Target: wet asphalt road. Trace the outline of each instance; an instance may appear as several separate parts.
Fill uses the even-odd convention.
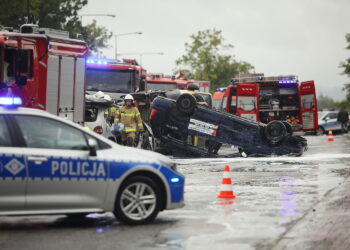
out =
[[[0,217],[0,249],[120,249],[350,249],[349,229],[350,225],[350,156],[350,134],[335,136],[335,142],[327,142],[327,136],[307,136],[309,149],[302,157],[243,158],[195,159],[176,159],[180,170],[186,177],[185,199],[187,204],[184,208],[160,213],[154,224],[130,227],[121,225],[111,214],[93,214],[83,219],[72,219],[62,216]],[[217,199],[225,163],[230,165],[234,193],[238,197],[231,202],[222,202]]]

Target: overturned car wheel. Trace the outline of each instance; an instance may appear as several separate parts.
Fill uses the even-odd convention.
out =
[[[285,124],[286,130],[288,135],[293,135],[293,129],[291,124],[285,121],[283,121],[284,126]]]
[[[194,96],[186,93],[179,96],[176,101],[176,106],[179,111],[183,113],[188,115],[192,115],[194,112],[196,108],[196,100]]]
[[[282,141],[285,137],[287,133],[287,131],[286,127],[283,122],[279,121],[273,121],[269,123],[268,123],[265,129],[265,135],[269,142],[269,143],[274,144],[276,144]]]

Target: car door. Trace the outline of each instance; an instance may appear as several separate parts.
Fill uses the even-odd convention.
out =
[[[333,130],[340,130],[342,129],[341,124],[342,123],[338,121],[337,116],[338,118],[338,113],[336,112],[331,112],[329,115],[330,119],[328,121],[329,125],[330,123],[330,128]]]
[[[303,128],[304,131],[310,130],[314,130],[318,129],[318,118],[316,93],[314,81],[306,81],[308,82],[303,82],[301,83],[299,88],[300,102],[300,111],[302,120]]]
[[[336,130],[340,129],[340,125],[338,125],[337,117],[336,113],[332,112],[330,112],[326,114],[322,120],[323,120],[323,124],[322,125],[327,132],[330,128],[332,130]]]
[[[27,184],[26,205],[28,210],[48,212],[64,210],[65,212],[102,207],[103,202],[107,185],[108,163],[98,160],[102,156],[102,152],[98,151],[96,157],[90,157],[87,145],[87,137],[83,130],[78,129],[64,122],[52,118],[27,115],[17,115],[15,118],[21,130],[26,146],[23,150],[24,156],[27,162],[29,179]]]
[[[23,155],[22,148],[18,147],[15,140],[14,133],[11,133],[11,129],[9,126],[8,117],[5,117],[5,115],[0,115],[0,215],[2,212],[7,214],[10,213],[14,214],[19,211],[24,209],[25,199],[26,178],[27,174],[25,162]]]

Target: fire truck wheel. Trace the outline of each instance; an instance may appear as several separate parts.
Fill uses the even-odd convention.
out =
[[[179,96],[176,101],[176,106],[179,111],[183,113],[188,115],[192,115],[194,112],[196,108],[196,100],[194,96],[186,93]]]
[[[284,126],[285,124],[286,130],[288,135],[292,135],[293,134],[293,130],[291,124],[285,121],[283,121]]]
[[[287,133],[287,130],[285,125],[280,121],[270,121],[272,122],[268,123],[265,129],[265,135],[269,142],[269,143],[273,144],[277,144],[278,143],[284,139]]]

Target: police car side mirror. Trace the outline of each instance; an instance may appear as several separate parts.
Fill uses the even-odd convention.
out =
[[[97,141],[95,139],[89,138],[88,141],[89,156],[97,156]]]

